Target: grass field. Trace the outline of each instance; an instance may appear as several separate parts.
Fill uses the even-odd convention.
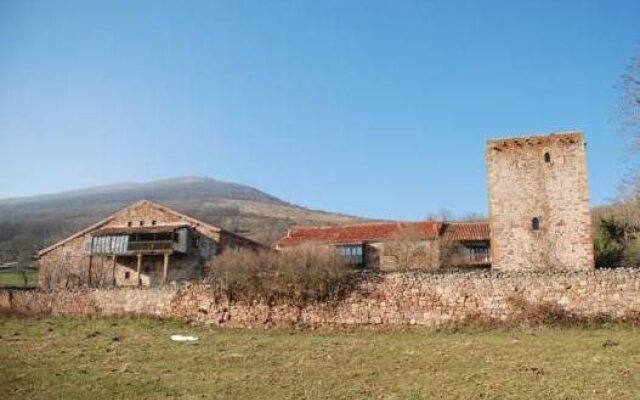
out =
[[[44,399],[185,398],[289,399],[434,398],[459,399],[552,398],[565,399],[640,399],[640,329],[620,325],[598,328],[543,328],[538,330],[452,331],[403,331],[389,332],[357,331],[315,332],[215,329],[184,326],[179,323],[149,320],[69,319],[21,319],[3,316],[0,320],[0,398]],[[200,337],[198,342],[171,342],[169,336],[175,333],[189,333]]]
[[[22,273],[14,270],[2,270],[0,273],[0,287],[5,287],[9,286],[13,287],[20,286],[24,286],[24,279]],[[38,281],[38,276],[37,271],[31,269],[26,271],[27,281],[27,286],[36,286]]]

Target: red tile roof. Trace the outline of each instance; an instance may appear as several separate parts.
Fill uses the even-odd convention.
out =
[[[447,240],[489,240],[489,231],[488,224],[484,222],[476,223],[459,223],[425,222],[392,222],[388,223],[376,223],[329,227],[309,227],[294,229],[278,242],[278,246],[289,246],[307,243],[345,244],[360,243],[368,241],[378,241],[391,240],[405,235],[418,239],[434,239],[442,237]]]
[[[457,241],[485,241],[490,239],[488,222],[471,222],[469,223],[451,223],[445,225],[442,234],[442,238],[446,240]]]
[[[393,222],[389,223],[378,223],[364,224],[330,227],[311,227],[294,229],[285,237],[277,243],[281,246],[287,246],[305,243],[316,242],[332,244],[338,244],[361,243],[367,241],[377,241],[393,239],[404,234],[411,235],[423,239],[433,239],[438,237],[441,229],[442,223],[438,222],[412,222],[406,223]]]

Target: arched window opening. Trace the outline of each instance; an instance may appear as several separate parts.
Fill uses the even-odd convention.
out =
[[[545,163],[549,163],[551,162],[551,158],[549,153],[547,152],[545,152],[544,155],[544,159]]]
[[[532,230],[536,231],[540,229],[540,221],[538,217],[534,217],[533,219],[532,217],[531,226]]]

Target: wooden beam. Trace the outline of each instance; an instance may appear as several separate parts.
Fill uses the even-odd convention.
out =
[[[162,283],[163,285],[167,283],[168,274],[169,270],[169,259],[170,255],[169,253],[165,253],[164,255],[163,274]]]
[[[92,266],[93,256],[91,253],[89,256],[88,275],[88,286],[91,287],[92,285]]]
[[[112,280],[113,286],[116,286],[116,255],[113,255],[112,258]]]
[[[141,286],[141,270],[142,258],[142,254],[137,254],[137,285],[140,286]]]

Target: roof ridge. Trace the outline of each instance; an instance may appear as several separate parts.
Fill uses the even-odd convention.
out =
[[[341,228],[354,227],[371,226],[380,225],[391,225],[414,224],[421,224],[425,223],[432,224],[441,224],[446,223],[443,221],[387,221],[383,222],[378,222],[362,223],[339,225],[331,225],[309,226],[300,226],[291,228],[292,231],[296,230],[309,229],[318,229],[316,230],[329,229]]]

